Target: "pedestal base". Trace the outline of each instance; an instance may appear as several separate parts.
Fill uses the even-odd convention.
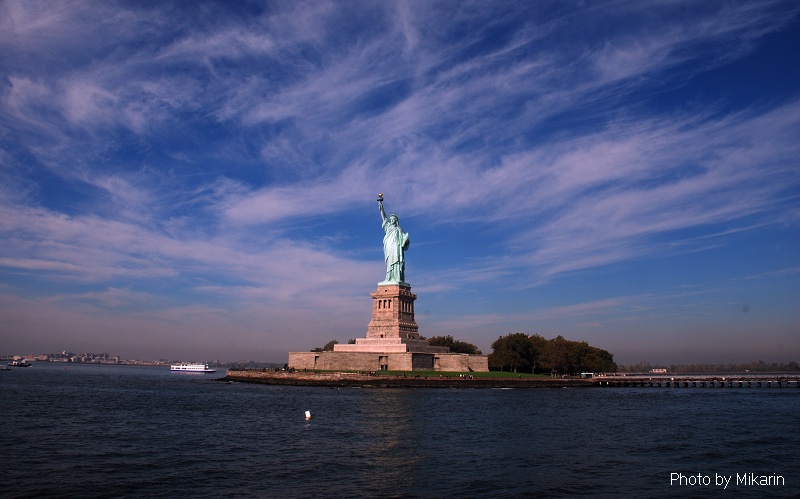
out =
[[[392,370],[403,371],[451,371],[455,372],[488,371],[488,356],[450,353],[447,347],[431,346],[427,340],[419,339],[418,327],[414,318],[414,302],[416,298],[407,282],[395,283],[380,283],[376,291],[370,294],[373,300],[373,312],[365,338],[357,338],[354,344],[335,344],[333,351],[313,352],[290,352],[288,366],[295,369],[317,370],[368,371]]]
[[[288,367],[300,370],[349,371],[420,371],[465,372],[488,372],[488,357],[484,355],[475,355],[451,353],[386,352],[362,352],[326,351],[324,352],[289,352]]]

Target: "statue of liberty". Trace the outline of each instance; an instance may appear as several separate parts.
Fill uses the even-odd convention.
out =
[[[398,283],[404,283],[404,251],[408,249],[409,245],[409,236],[399,225],[399,221],[398,216],[392,213],[387,217],[383,207],[383,195],[382,193],[378,195],[379,208],[382,219],[382,227],[385,233],[383,241],[383,246],[386,269],[386,273],[385,280],[379,284]]]

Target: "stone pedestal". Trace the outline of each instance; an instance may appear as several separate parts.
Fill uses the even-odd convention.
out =
[[[386,284],[380,283],[375,292],[370,295],[373,299],[372,318],[367,328],[366,338],[396,338],[419,339],[418,326],[414,318],[414,302],[417,296],[411,292],[411,288],[407,283],[393,284]]]
[[[290,352],[288,366],[297,369],[366,371],[389,370],[414,371],[446,370],[459,371],[488,371],[487,356],[449,353],[449,348],[431,345],[420,337],[414,315],[414,302],[417,296],[411,292],[410,284],[403,283],[380,283],[375,292],[370,294],[373,300],[372,315],[365,338],[357,338],[354,344],[335,344],[333,351],[315,352]]]
[[[449,353],[449,348],[429,345],[428,341],[420,339],[418,331],[418,326],[414,318],[414,302],[417,296],[411,292],[410,284],[405,283],[379,283],[376,292],[370,294],[373,300],[372,318],[369,324],[365,338],[357,338],[355,344],[334,344],[334,352],[403,353]]]

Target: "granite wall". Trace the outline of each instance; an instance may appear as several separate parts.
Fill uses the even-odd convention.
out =
[[[297,370],[306,369],[310,370],[343,371],[378,371],[382,370],[405,371],[423,370],[432,371],[461,372],[488,372],[488,358],[483,355],[475,355],[448,353],[415,353],[343,352],[326,351],[324,352],[290,352],[288,366]]]

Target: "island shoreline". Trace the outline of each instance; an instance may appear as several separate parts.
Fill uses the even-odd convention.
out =
[[[259,371],[228,371],[227,375],[220,380],[230,382],[255,383],[261,384],[290,386],[331,387],[394,388],[562,388],[590,387],[594,385],[591,379],[532,378],[485,378],[453,377],[417,376],[412,374],[404,376],[394,375],[347,373],[290,372]]]

